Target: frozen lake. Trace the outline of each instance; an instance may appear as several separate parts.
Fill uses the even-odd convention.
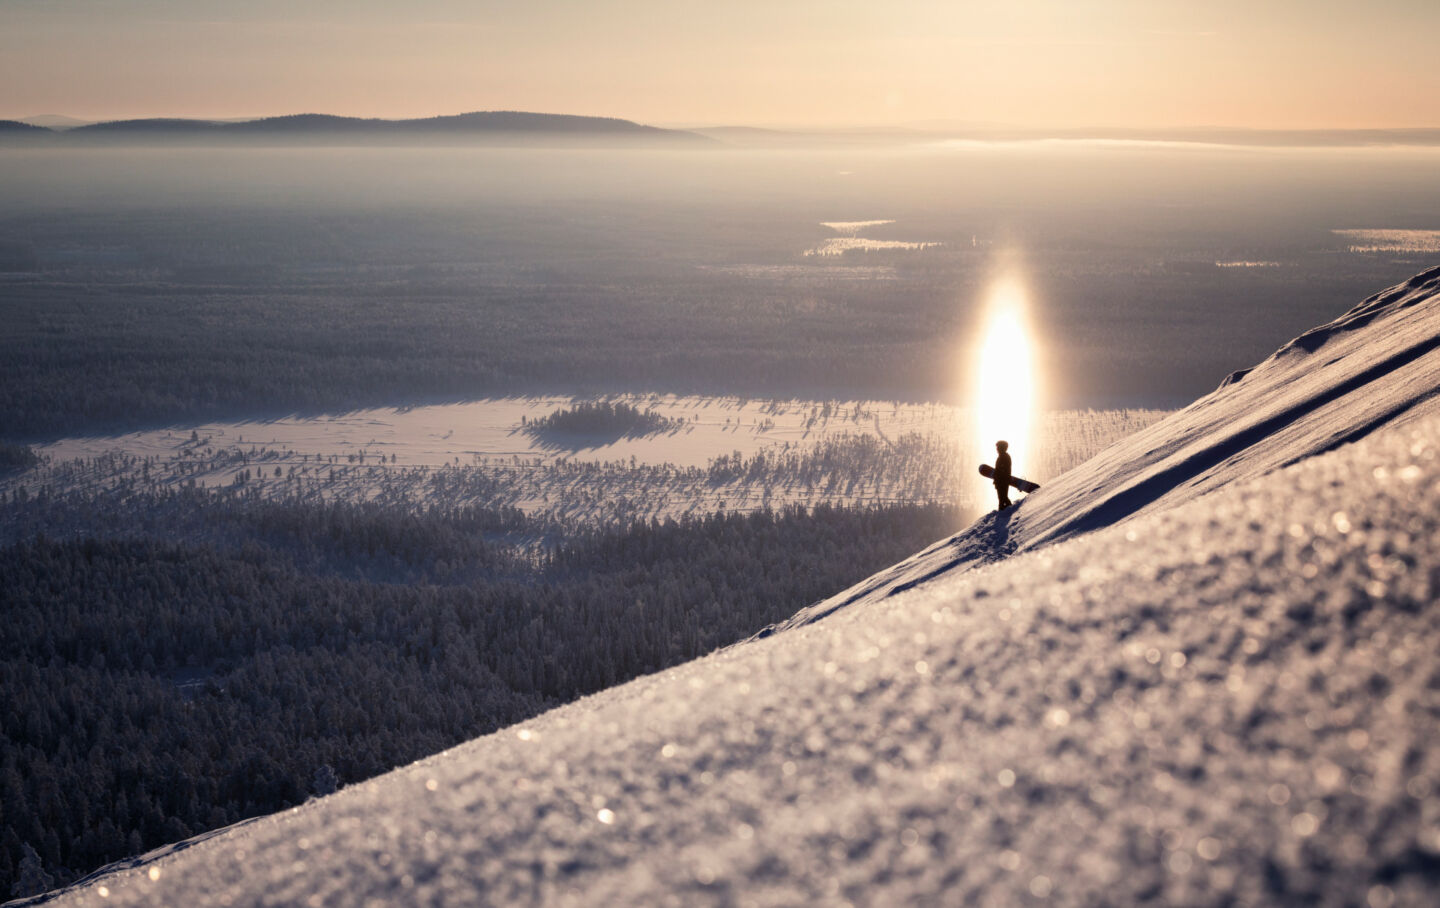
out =
[[[334,415],[187,426],[118,435],[68,438],[37,448],[42,465],[0,482],[0,495],[47,490],[50,500],[103,500],[123,527],[124,514],[170,489],[193,487],[262,498],[372,501],[398,507],[513,507],[566,522],[595,524],[791,505],[940,502],[976,513],[993,506],[993,492],[975,468],[994,453],[967,439],[972,413],[949,405],[861,401],[752,400],[729,397],[631,396],[608,398],[679,421],[679,427],[644,437],[611,440],[570,437],[566,446],[540,442],[525,430],[526,423],[577,402],[569,397],[502,398],[424,407],[372,409]],[[1042,483],[1082,462],[1113,442],[1161,418],[1164,410],[1052,411],[1039,417],[1030,444],[1013,452],[1017,472]],[[6,528],[23,536],[30,518],[12,508]],[[94,509],[87,503],[76,514],[93,523]]]
[[[438,465],[495,458],[568,459],[598,462],[620,461],[704,468],[718,455],[752,455],[762,450],[811,444],[841,435],[870,434],[885,438],[916,432],[928,435],[957,435],[964,412],[943,404],[906,404],[870,401],[769,401],[734,398],[661,395],[628,395],[607,398],[683,422],[683,427],[651,435],[614,440],[576,435],[560,439],[561,443],[543,441],[526,431],[524,424],[572,404],[571,397],[502,398],[408,408],[375,408],[340,414],[185,426],[108,436],[67,438],[35,449],[57,460],[94,457],[117,450],[143,457],[167,458],[198,447],[266,449],[328,457],[364,455],[365,461],[399,466]]]

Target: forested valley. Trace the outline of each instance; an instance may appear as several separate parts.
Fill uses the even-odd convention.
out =
[[[350,503],[279,503],[215,512],[233,531],[216,542],[166,542],[142,538],[33,538],[0,548],[0,699],[0,892],[13,894],[25,860],[30,880],[47,876],[57,886],[107,863],[250,817],[275,811],[516,722],[556,705],[736,642],[955,530],[955,511],[935,504],[851,509],[825,506],[690,518],[567,532],[514,511],[411,510]]]

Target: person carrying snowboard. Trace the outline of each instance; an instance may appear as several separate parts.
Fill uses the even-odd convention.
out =
[[[1008,450],[1008,442],[1001,440],[995,443],[997,454],[995,462],[993,480],[998,498],[998,508],[1002,511],[1012,505],[1009,496],[1009,487],[1012,476],[1012,462]]]

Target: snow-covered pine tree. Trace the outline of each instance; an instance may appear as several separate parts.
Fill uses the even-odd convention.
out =
[[[54,887],[54,878],[44,870],[42,860],[34,848],[27,842],[22,845],[22,855],[18,868],[18,875],[10,893],[18,898],[47,892]]]
[[[321,797],[334,793],[340,786],[338,778],[333,768],[327,763],[321,765],[316,769],[311,782],[311,791],[314,796]]]

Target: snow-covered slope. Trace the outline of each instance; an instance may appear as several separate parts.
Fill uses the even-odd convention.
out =
[[[781,627],[795,627],[858,603],[872,602],[932,578],[1122,522],[1132,516],[1174,506],[1231,483],[1264,474],[1363,437],[1386,425],[1399,425],[1440,410],[1440,267],[1372,296],[1335,321],[1304,333],[1250,371],[1234,373],[1216,390],[1168,418],[1118,442],[1078,468],[1063,475],[1004,514],[992,513],[966,530],[828,600],[803,610]]]
[[[1385,379],[1435,357],[1411,321],[1434,302],[1396,303],[1440,277],[1434,272],[1366,324],[1337,322],[1315,351],[1304,340],[1178,416],[1173,430],[1138,445],[1148,468],[1105,454],[1127,478],[1102,484],[1119,523],[1082,535],[1075,519],[1053,519],[1010,543],[996,520],[974,529],[967,545],[1017,549],[1011,558],[970,571],[940,571],[904,590],[580,701],[323,799],[98,878],[61,895],[60,903],[148,905],[579,904],[1012,904],[1044,899],[1060,904],[1223,903],[1424,904],[1440,878],[1440,551],[1440,417],[1428,404],[1438,376]],[[1009,521],[1012,534],[1061,508],[1036,496]],[[1100,466],[1041,492],[1068,496],[1106,479]],[[1251,380],[1274,392],[1227,409],[1220,402]],[[1358,431],[1408,399],[1413,403],[1381,429]],[[1312,458],[1354,433],[1359,441]],[[1152,479],[1189,473],[1163,489]],[[1322,387],[1320,376],[1351,376]]]

